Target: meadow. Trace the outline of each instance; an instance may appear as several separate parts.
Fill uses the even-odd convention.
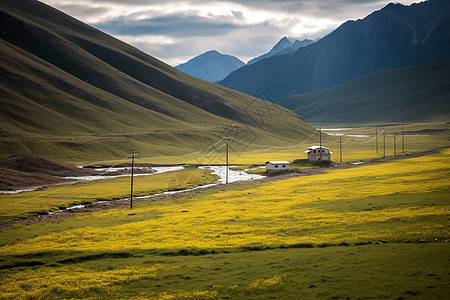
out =
[[[315,124],[316,128],[322,127],[322,140],[323,146],[328,147],[333,152],[332,161],[339,161],[340,157],[339,134],[342,139],[342,157],[344,162],[364,161],[374,159],[381,159],[383,155],[383,130],[386,130],[385,147],[385,156],[390,157],[395,155],[402,156],[448,146],[448,124],[441,122],[430,122],[428,123],[394,124],[371,124],[356,127],[351,124],[344,124],[331,126]],[[319,145],[319,129],[306,138],[290,144],[275,144],[270,147],[257,147],[240,142],[242,132],[237,134],[231,141],[229,145],[229,164],[261,165],[270,160],[285,160],[292,161],[306,158],[305,152],[310,145]],[[180,154],[162,150],[168,155],[147,155],[141,156],[140,162],[163,164],[225,164],[225,143],[223,139],[217,138],[198,150]],[[117,160],[100,161],[101,164],[116,164]],[[376,137],[378,133],[378,151],[376,151]],[[402,131],[406,133],[402,144]],[[394,151],[394,133],[395,137],[395,154]]]
[[[46,188],[46,189],[14,194],[0,194],[0,221],[7,221],[13,219],[24,218],[38,214],[47,214],[48,212],[66,208],[70,206],[93,203],[97,201],[106,201],[126,198],[130,196],[130,177],[119,177],[111,179],[101,179],[89,181],[78,181],[71,184]],[[210,171],[193,168],[189,168],[175,172],[140,176],[134,176],[134,196],[145,196],[163,192],[183,189],[187,189],[214,182],[216,181],[218,177],[210,173]]]
[[[448,293],[449,274],[448,243],[450,201],[449,196],[450,150],[445,149],[436,154],[329,171],[323,174],[297,177],[257,184],[253,183],[223,186],[213,189],[176,195],[163,201],[140,201],[133,210],[119,208],[83,214],[71,218],[39,223],[17,225],[1,231],[1,299],[62,298],[199,299],[290,299],[294,296],[309,298],[338,299],[351,298],[444,298]]]
[[[433,123],[404,125],[354,127],[348,126],[344,128],[330,129],[324,128],[322,134],[323,145],[330,148],[333,153],[332,158],[335,162],[340,160],[339,134],[342,138],[342,155],[344,163],[377,160],[381,160],[383,155],[383,139],[382,132],[385,127],[387,132],[385,156],[389,158],[394,156],[393,134],[396,134],[396,154],[400,157],[407,157],[415,153],[448,146],[448,139],[447,124]],[[38,214],[42,214],[75,205],[92,203],[98,201],[120,199],[129,197],[129,178],[117,178],[112,180],[99,180],[91,182],[82,182],[18,194],[0,194],[0,221],[27,217]],[[319,132],[317,131],[306,139],[295,145],[288,147],[274,147],[255,150],[249,150],[243,145],[230,143],[229,162],[239,168],[246,168],[253,165],[262,165],[268,160],[285,160],[292,161],[306,158],[304,151],[310,145],[319,144]],[[161,174],[136,177],[135,196],[154,194],[170,190],[180,190],[210,183],[215,181],[217,177],[204,173],[207,171],[190,168],[179,173]],[[199,151],[189,152],[184,155],[172,156],[159,155],[154,157],[143,156],[137,160],[141,163],[182,164],[190,165],[215,164],[224,164],[226,160],[225,155],[225,142],[222,138],[203,146],[203,150]],[[86,165],[114,165],[129,161],[125,158],[120,160],[92,162]],[[401,152],[403,147],[401,134],[402,130],[406,132],[404,146],[405,152]],[[375,148],[376,136],[378,132],[378,154]],[[260,173],[265,170],[261,168],[253,173]]]
[[[107,210],[79,213],[38,222],[23,222],[0,230],[0,299],[376,299],[445,299],[449,293],[449,191],[450,153],[447,116],[436,115],[440,122],[423,124],[369,124],[364,127],[343,126],[340,130],[323,130],[322,143],[334,152],[333,160],[338,161],[341,134],[344,162],[365,162],[361,166],[263,183],[245,182],[138,201],[131,210],[126,203]],[[2,93],[0,157],[24,153],[82,165],[115,165],[132,151],[139,151],[141,163],[181,164],[225,164],[225,138],[230,137],[230,164],[260,165],[267,161],[304,159],[307,147],[319,143],[318,124],[312,127],[292,111],[253,97],[186,75],[133,47],[35,1],[0,1],[3,22],[2,57],[0,86]],[[75,205],[128,197],[130,179],[125,177],[64,185],[13,195],[0,195],[0,221],[10,221]],[[135,177],[135,195],[144,195],[199,186],[217,180],[207,171],[191,167],[180,172]],[[441,152],[402,160],[384,161],[381,156],[394,156],[394,140],[400,150],[399,133],[405,129],[405,151],[395,153],[405,157],[418,152],[441,148]],[[385,152],[381,150],[381,138],[375,138],[385,127],[387,131]],[[414,110],[421,118],[424,111]]]

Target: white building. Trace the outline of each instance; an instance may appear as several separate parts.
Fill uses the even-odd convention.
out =
[[[307,151],[304,152],[307,153],[307,157],[310,162],[327,161],[331,161],[331,154],[333,153],[328,150],[330,149],[326,147],[314,146],[310,146]]]
[[[286,161],[267,161],[266,164],[266,168],[268,173],[271,174],[285,171],[289,170],[289,168],[290,162]]]

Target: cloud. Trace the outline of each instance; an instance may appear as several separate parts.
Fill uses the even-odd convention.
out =
[[[224,1],[190,0],[70,0],[40,0],[101,30],[135,46],[144,51],[173,65],[183,62],[206,51],[214,49],[225,54],[234,55],[245,61],[268,51],[280,39],[284,36],[315,39],[324,36],[347,20],[362,18],[388,4],[389,0],[231,0]],[[410,4],[418,1],[404,0],[402,4]]]
[[[123,18],[118,18],[108,22],[96,23],[95,26],[100,29],[111,33],[115,35],[146,35],[150,34],[157,35],[167,35],[179,38],[187,36],[211,36],[222,35],[234,30],[237,30],[240,26],[227,18],[214,18],[214,19],[196,16],[168,15],[167,16],[145,19],[136,20]]]
[[[190,35],[173,37],[160,35],[156,38],[152,35],[121,35],[116,37],[133,45],[147,53],[164,61],[174,66],[190,59],[209,50],[217,50],[222,53],[236,56],[245,62],[256,56],[255,53],[263,53],[267,51],[267,41],[271,45],[275,44],[280,38],[278,32],[278,28],[265,24],[260,24],[241,27],[235,30],[231,30],[220,35],[212,35],[207,37],[199,35]]]

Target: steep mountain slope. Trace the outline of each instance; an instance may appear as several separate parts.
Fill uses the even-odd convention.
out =
[[[306,39],[302,40],[295,40],[295,42],[291,45],[293,46],[288,47],[281,51],[277,53],[277,55],[286,54],[292,54],[296,52],[299,48],[305,47],[310,45],[315,42],[314,41],[309,39]]]
[[[263,59],[271,57],[275,55],[287,54],[291,54],[295,52],[297,50],[302,47],[304,47],[313,43],[313,41],[311,40],[306,39],[302,41],[296,40],[293,44],[287,37],[283,37],[270,51],[262,55],[252,59],[247,63],[248,65],[253,64]]]
[[[212,50],[207,52],[193,58],[187,62],[174,67],[179,70],[195,77],[213,82],[216,82],[222,80],[232,72],[245,65],[245,63],[235,57],[230,55],[226,55],[222,54],[214,50]]]
[[[283,37],[278,43],[274,45],[270,51],[264,54],[250,60],[249,60],[247,64],[250,65],[255,63],[263,59],[271,57],[284,50],[293,46],[293,44],[287,37]]]
[[[308,122],[323,123],[354,123],[377,122],[415,122],[437,120],[449,121],[450,117],[450,62],[437,62],[416,66],[380,71],[351,81],[336,87],[312,92],[305,94],[288,96],[278,103],[302,115]]]
[[[250,147],[274,144],[284,144],[307,135],[314,130],[296,115],[288,110],[185,74],[142,52],[133,47],[80,22],[48,6],[33,0],[16,1],[5,0],[0,3],[0,109],[2,146],[0,156],[7,156],[18,153],[27,153],[67,161],[78,161],[122,157],[132,148],[139,149],[142,155],[177,154],[200,149],[221,137],[233,133],[237,144],[243,143]]]
[[[257,95],[263,91],[275,99],[280,99],[288,95],[301,93],[331,87],[362,76],[381,70],[398,67],[415,65],[438,60],[450,60],[450,1],[444,0],[431,0],[406,7],[400,4],[391,4],[361,20],[346,22],[330,34],[314,44],[301,48],[293,55],[274,56],[251,65],[242,67],[225,78],[220,84],[251,95]]]

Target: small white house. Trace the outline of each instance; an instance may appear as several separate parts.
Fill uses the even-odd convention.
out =
[[[271,174],[285,171],[289,170],[289,168],[290,162],[286,161],[267,161],[266,164],[266,168],[268,173]]]
[[[326,161],[330,161],[332,152],[329,151],[329,148],[321,146],[310,146],[307,151],[304,152],[307,153],[307,157],[310,162]]]

